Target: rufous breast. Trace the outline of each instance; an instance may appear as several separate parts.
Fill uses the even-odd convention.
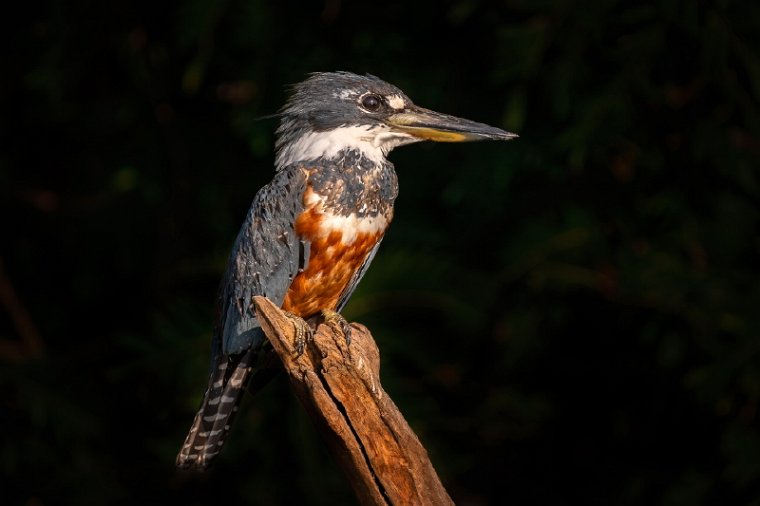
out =
[[[308,187],[304,197],[304,211],[296,218],[295,231],[301,239],[310,242],[310,253],[307,265],[294,279],[283,302],[282,308],[304,318],[308,318],[323,309],[336,310],[342,295],[355,280],[355,276],[367,260],[374,247],[382,238],[391,220],[392,209],[387,215],[362,215],[358,212],[346,214],[331,213],[324,205],[324,199]]]

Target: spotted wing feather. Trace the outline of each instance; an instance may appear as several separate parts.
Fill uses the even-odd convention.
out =
[[[211,370],[207,390],[184,443],[176,459],[177,467],[188,469],[206,469],[221,450],[260,351],[265,341],[265,337],[255,316],[252,300],[253,296],[264,295],[277,304],[281,304],[293,279],[307,260],[302,257],[310,245],[301,243],[294,230],[295,219],[303,208],[302,198],[306,184],[304,172],[294,165],[277,173],[271,183],[260,190],[254,199],[245,222],[236,240],[219,293],[219,311],[213,335]]]

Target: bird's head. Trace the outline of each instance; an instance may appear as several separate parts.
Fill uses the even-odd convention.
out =
[[[514,138],[515,134],[484,124],[439,113],[416,106],[400,89],[371,75],[361,76],[346,72],[314,73],[306,80],[294,86],[292,96],[280,113],[281,122],[277,132],[277,167],[281,168],[291,163],[324,157],[331,158],[348,149],[359,149],[365,156],[378,162],[384,161],[387,153],[397,146],[427,140],[442,142],[457,142],[481,140],[506,140]]]

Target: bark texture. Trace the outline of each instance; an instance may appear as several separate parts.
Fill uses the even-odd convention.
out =
[[[440,505],[453,504],[430,462],[426,451],[392,400],[383,389],[379,380],[379,351],[368,329],[361,324],[351,323],[351,341],[349,346],[338,325],[321,324],[301,356],[295,350],[295,326],[293,320],[265,297],[254,297],[258,320],[281,360],[299,399],[326,439],[331,451],[348,478],[361,505]]]

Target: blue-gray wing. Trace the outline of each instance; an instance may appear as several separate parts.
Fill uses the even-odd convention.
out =
[[[309,245],[298,238],[295,231],[295,220],[303,209],[303,197],[306,187],[306,174],[296,165],[279,170],[272,181],[258,192],[253,201],[245,221],[234,244],[220,292],[219,318],[214,337],[214,360],[219,352],[226,354],[240,353],[252,346],[258,347],[263,341],[264,337],[254,313],[252,297],[258,295],[265,296],[278,305],[282,304],[293,279],[308,260]]]
[[[260,190],[255,197],[243,226],[235,242],[219,294],[219,311],[213,335],[211,369],[207,390],[176,460],[176,464],[181,468],[206,469],[215,459],[221,450],[251,375],[265,337],[255,316],[252,300],[253,296],[264,295],[280,306],[293,279],[308,260],[309,245],[300,241],[295,232],[295,220],[302,210],[306,181],[304,171],[295,165],[278,171],[271,183]]]

